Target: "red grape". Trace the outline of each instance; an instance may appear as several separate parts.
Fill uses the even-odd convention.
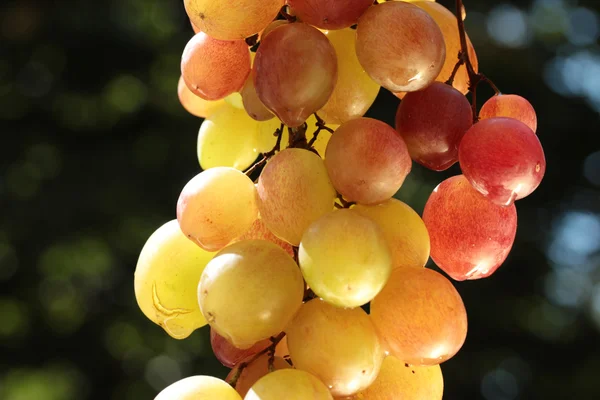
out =
[[[464,175],[477,190],[494,203],[505,206],[532,193],[539,185],[545,173],[546,164],[543,150],[538,138],[530,128],[516,119],[503,117],[495,117],[481,121],[473,126],[464,136],[459,148],[459,160]]]
[[[266,339],[256,343],[255,345],[247,349],[239,349],[227,341],[224,337],[220,335],[212,328],[210,328],[210,339],[213,352],[216,358],[226,367],[232,368],[245,359],[269,347],[272,343],[270,339]]]
[[[346,28],[356,23],[358,19],[367,9],[372,4],[372,0],[347,0],[343,1],[337,0],[288,0],[287,2],[297,17],[298,17],[304,22],[322,29],[332,30]]]
[[[369,118],[356,118],[341,125],[332,136],[328,144],[325,157],[325,164],[331,180],[335,188],[348,200],[363,204],[374,204],[383,202],[392,197],[401,186],[413,166],[405,143],[401,136],[391,127],[383,122]]]
[[[537,130],[537,118],[536,113],[531,103],[521,96],[515,95],[507,95],[503,94],[492,97],[483,105],[479,113],[479,117],[481,120],[493,117],[508,117],[516,119],[522,122],[531,128],[535,133]]]
[[[225,41],[214,39],[202,32],[198,32],[187,44],[183,52],[181,63],[181,70],[184,81],[191,91],[205,100],[216,100],[221,99],[234,92],[240,90],[251,70],[250,53],[245,42],[241,40],[235,41]]]
[[[337,57],[334,49],[325,35],[315,28],[302,23],[292,23],[277,27],[264,37],[256,54],[254,65],[255,88],[259,98],[265,106],[276,114],[284,124],[290,127],[296,127],[304,123],[307,118],[326,104],[334,88],[337,78]]]
[[[463,136],[472,125],[473,118],[471,106],[463,94],[451,86],[439,82],[435,82],[422,91],[408,93],[404,98],[398,108],[396,116],[396,128],[405,141],[412,159],[422,165],[432,170],[441,171],[448,168],[458,161],[458,147]]]
[[[434,189],[425,206],[423,219],[429,232],[431,244],[431,257],[437,265],[455,280],[478,279],[487,277],[494,273],[506,258],[514,242],[517,224],[517,214],[514,204],[507,207],[499,206],[487,200],[471,186],[464,176],[458,175],[445,180]]]

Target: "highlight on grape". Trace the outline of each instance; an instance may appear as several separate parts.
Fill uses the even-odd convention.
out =
[[[183,187],[177,202],[176,218],[159,227],[142,249],[135,272],[135,296],[142,312],[174,339],[183,339],[208,324],[215,358],[231,370],[226,379],[197,375],[175,382],[157,395],[156,400],[218,399],[223,400],[442,399],[444,384],[440,365],[459,352],[467,337],[467,306],[450,280],[473,280],[489,277],[502,265],[513,245],[517,227],[516,201],[530,195],[540,184],[547,166],[537,133],[537,118],[532,104],[516,94],[504,94],[480,71],[475,50],[464,29],[465,8],[460,0],[452,12],[434,1],[312,0],[183,0],[194,34],[182,51],[181,76],[177,91],[182,106],[192,115],[203,118],[196,143],[201,171]],[[444,171],[458,162],[463,173],[443,181],[432,192],[421,217],[405,203],[393,198],[412,169],[413,161],[433,171]],[[382,87],[401,98],[393,127],[365,116]],[[497,93],[478,109],[477,88],[487,84]],[[446,275],[425,267],[430,257]]]

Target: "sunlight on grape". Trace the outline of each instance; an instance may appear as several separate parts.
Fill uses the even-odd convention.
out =
[[[590,257],[600,249],[600,217],[596,214],[588,213],[581,211],[570,211],[560,216],[554,229],[553,238],[548,246],[547,251],[548,257],[560,267],[567,267],[576,268],[579,270],[589,271],[595,267],[590,261]]]
[[[504,47],[515,48],[520,48],[528,46],[531,41],[531,35],[529,31],[527,15],[523,11],[516,7],[508,4],[500,4],[493,8],[488,15],[487,28],[489,36],[498,44]]]
[[[174,359],[164,354],[153,358],[146,364],[145,373],[144,375],[147,382],[156,390],[160,390],[183,377],[179,363]]]

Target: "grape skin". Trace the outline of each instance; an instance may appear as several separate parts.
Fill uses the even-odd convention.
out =
[[[311,374],[301,370],[293,369],[282,369],[266,375],[255,383],[244,398],[246,400],[334,400],[328,389],[320,380]]]
[[[161,391],[154,400],[189,400],[208,399],[231,400],[242,400],[242,397],[226,382],[214,377],[208,376],[192,376],[178,381],[172,384]]]
[[[373,2],[370,0],[347,0],[343,1],[335,0],[288,0],[287,2],[297,17],[298,17],[304,22],[322,29],[333,30],[341,29],[349,27],[357,22],[358,18],[362,15]]]
[[[182,76],[179,79],[177,91],[179,100],[181,104],[187,112],[197,117],[206,118],[210,116],[221,108],[226,103],[222,100],[213,101],[205,100],[191,92],[185,83]]]
[[[522,97],[517,95],[507,94],[503,94],[494,96],[484,103],[479,113],[480,120],[482,120],[494,117],[508,117],[516,119],[527,125],[534,133],[537,132],[537,116],[535,110],[529,101]]]

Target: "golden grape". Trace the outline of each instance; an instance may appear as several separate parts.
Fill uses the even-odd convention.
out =
[[[219,100],[213,101],[205,100],[191,92],[185,83],[182,76],[180,77],[177,90],[179,99],[182,106],[192,115],[202,118],[206,118],[210,116],[225,104],[224,100]]]
[[[226,382],[217,378],[209,376],[193,376],[178,381],[172,384],[161,391],[154,400],[211,400],[215,399],[224,400],[242,400],[239,394]]]
[[[333,400],[332,396],[326,386],[314,376],[304,371],[293,369],[282,369],[266,375],[255,383],[244,398],[246,400]]]

